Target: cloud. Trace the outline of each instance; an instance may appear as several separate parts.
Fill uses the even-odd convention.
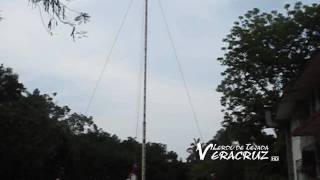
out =
[[[115,1],[81,0],[70,3],[73,8],[89,12],[92,18],[90,23],[82,27],[89,32],[89,38],[74,42],[69,36],[71,28],[59,26],[56,31],[57,35],[52,37],[47,34],[41,22],[37,9],[33,9],[24,1],[15,1],[3,0],[2,5],[4,20],[0,22],[0,60],[6,66],[12,67],[29,89],[39,88],[41,91],[49,93],[58,92],[57,102],[62,105],[68,105],[75,111],[83,113],[95,83],[112,43],[121,19],[129,1]],[[237,17],[253,7],[257,7],[267,10],[281,8],[286,1],[232,0],[223,1],[211,0],[188,1],[184,0],[162,0],[168,20],[189,87],[202,131],[206,139],[211,138],[220,127],[222,118],[221,108],[219,100],[221,95],[214,90],[222,78],[219,74],[223,69],[215,59],[224,53],[219,50],[223,45],[222,40],[226,35]],[[168,144],[168,149],[178,152],[181,157],[187,157],[186,149],[193,138],[199,136],[192,115],[174,57],[157,2],[153,0],[150,4],[149,58],[148,101],[148,140]],[[142,23],[142,15],[143,1],[135,1],[114,51],[108,68],[100,85],[92,105],[90,113],[102,128],[123,138],[134,135],[137,116],[137,80],[143,51]]]

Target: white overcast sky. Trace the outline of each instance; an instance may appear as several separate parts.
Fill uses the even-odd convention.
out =
[[[130,0],[75,0],[67,4],[73,8],[88,12],[92,17],[90,23],[80,28],[87,30],[89,37],[75,42],[69,37],[71,30],[62,26],[57,27],[54,37],[50,37],[41,23],[38,9],[30,7],[27,0],[1,0],[0,5],[1,15],[5,18],[0,23],[0,62],[6,66],[12,67],[29,90],[38,88],[44,93],[58,92],[56,100],[60,105],[67,105],[75,112],[84,113],[87,104],[93,88],[111,45],[125,10]],[[212,138],[220,126],[223,116],[219,100],[221,95],[214,90],[222,79],[220,74],[223,69],[215,59],[222,55],[222,40],[227,34],[238,16],[243,15],[246,11],[256,7],[264,11],[269,11],[283,8],[285,3],[292,3],[296,1],[272,0],[162,0],[167,17],[188,84],[203,135],[205,140]],[[184,159],[187,155],[186,150],[194,137],[199,137],[184,88],[160,12],[157,0],[150,0],[150,26],[148,106],[148,141],[164,143],[168,145],[168,149],[176,151]],[[134,2],[109,64],[91,107],[89,114],[94,117],[96,123],[107,132],[117,135],[123,139],[129,136],[135,136],[135,127],[137,116],[137,90],[139,66],[142,59],[142,24],[143,0],[133,0]],[[307,3],[318,2],[306,0],[301,2]]]

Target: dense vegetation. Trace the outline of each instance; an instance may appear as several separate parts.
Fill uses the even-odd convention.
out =
[[[78,180],[101,179],[105,180],[126,179],[134,163],[140,160],[140,144],[134,139],[121,140],[116,136],[108,133],[98,128],[91,118],[80,114],[74,113],[66,106],[62,107],[54,103],[53,99],[56,94],[50,95],[42,94],[37,89],[32,92],[27,91],[23,85],[18,80],[18,76],[12,72],[12,70],[1,65],[0,68],[0,143],[0,179],[23,180],[33,180],[54,179],[58,178],[69,180],[76,179]],[[148,160],[147,178],[151,180],[174,179],[178,180],[185,179],[186,165],[177,160],[177,154],[171,151],[167,152],[165,144],[149,143],[147,146]]]
[[[239,16],[239,21],[235,22],[231,31],[224,40],[227,46],[221,49],[225,51],[225,55],[217,60],[226,68],[222,75],[224,79],[218,87],[217,91],[222,93],[221,104],[225,107],[223,111],[225,114],[222,124],[223,127],[211,141],[220,144],[229,144],[237,140],[240,144],[251,143],[271,145],[273,154],[280,155],[281,161],[278,163],[232,161],[198,162],[192,167],[193,171],[206,172],[215,172],[218,179],[229,180],[233,180],[252,179],[256,180],[263,179],[286,179],[286,163],[285,146],[282,137],[281,131],[275,128],[277,137],[266,134],[264,130],[266,126],[264,118],[264,105],[274,106],[279,101],[283,89],[302,72],[305,65],[319,50],[320,46],[320,4],[303,5],[300,1],[292,6],[286,4],[282,13],[274,10],[270,13],[261,12],[256,8],[247,12],[244,16]]]
[[[304,5],[298,2],[292,6],[286,5],[282,13],[275,11],[268,13],[262,12],[258,9],[254,9],[239,17],[239,21],[235,22],[231,31],[224,40],[228,46],[223,48],[225,55],[217,60],[226,68],[222,75],[224,79],[216,90],[222,93],[221,104],[225,107],[223,111],[225,115],[222,124],[223,128],[207,143],[230,144],[236,141],[241,144],[250,143],[269,145],[272,149],[270,153],[281,156],[280,162],[255,161],[251,162],[243,161],[200,161],[196,151],[196,145],[199,141],[195,139],[188,151],[190,155],[185,163],[178,161],[176,153],[167,150],[164,144],[149,143],[147,147],[148,159],[147,180],[173,179],[208,180],[212,179],[212,173],[219,180],[273,180],[286,179],[286,163],[285,148],[281,133],[278,129],[274,129],[277,137],[265,133],[264,110],[265,105],[275,105],[280,98],[284,87],[298,76],[307,62],[320,50],[320,4]],[[41,94],[39,90],[29,91],[18,81],[18,77],[11,70],[0,65],[0,178],[18,180],[30,179],[34,180],[59,178],[64,179],[110,179],[114,180],[126,178],[132,165],[140,159],[140,145],[133,137],[122,141],[116,136],[108,133],[97,127],[92,118],[72,112],[68,107],[61,107],[54,103],[53,99],[56,94],[49,95]],[[32,2],[39,5],[50,13],[54,12],[51,8],[56,6],[46,6],[46,2],[56,3],[60,1],[46,1],[42,0]],[[57,18],[62,17],[64,10],[60,10]]]

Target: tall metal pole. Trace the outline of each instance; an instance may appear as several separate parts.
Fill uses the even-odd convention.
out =
[[[142,152],[141,179],[144,180],[146,179],[146,113],[147,87],[147,63],[148,37],[148,0],[145,0],[145,32],[144,51],[144,90],[143,109],[143,133],[142,148]]]

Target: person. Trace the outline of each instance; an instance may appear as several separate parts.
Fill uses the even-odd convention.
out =
[[[137,180],[137,176],[139,169],[137,164],[135,162],[130,171],[130,172],[129,176],[127,180]]]

